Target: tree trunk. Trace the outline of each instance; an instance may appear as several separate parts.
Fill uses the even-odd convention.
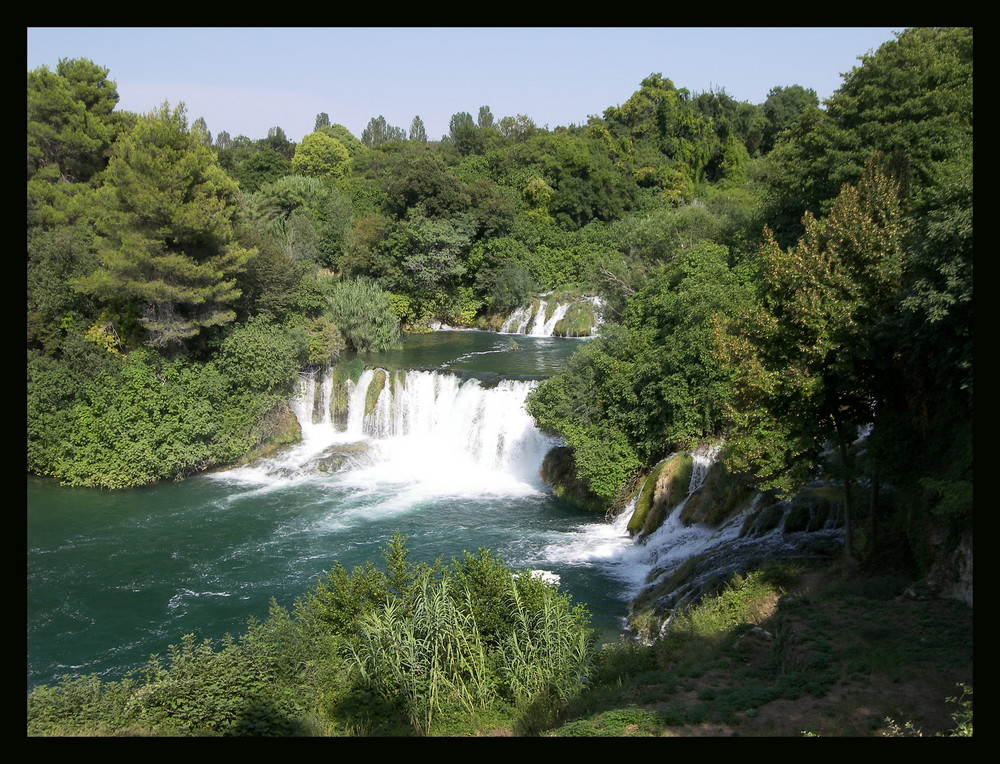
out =
[[[842,462],[843,474],[844,502],[844,520],[845,536],[844,559],[849,566],[855,566],[859,563],[854,555],[852,533],[852,471],[850,461],[849,447],[843,425],[836,415],[832,415],[834,426],[837,434],[838,444]]]

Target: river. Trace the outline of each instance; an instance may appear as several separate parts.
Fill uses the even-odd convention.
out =
[[[620,527],[557,499],[536,475],[543,453],[556,442],[541,434],[523,410],[523,398],[539,379],[558,369],[584,340],[447,331],[407,337],[403,351],[362,358],[368,366],[412,371],[390,376],[374,410],[364,416],[365,390],[354,389],[352,417],[343,432],[326,420],[312,421],[309,385],[295,402],[305,435],[302,443],[265,462],[150,487],[113,492],[59,486],[47,479],[27,478],[28,589],[28,687],[53,682],[64,674],[91,674],[115,680],[189,633],[212,640],[243,631],[249,616],[266,617],[271,598],[286,607],[337,561],[349,568],[380,557],[382,548],[395,532],[406,534],[412,560],[432,561],[487,547],[514,567],[545,571],[578,601],[586,603],[601,637],[612,641],[622,629],[629,598],[637,591],[643,570],[628,562],[629,541]],[[337,454],[338,471],[322,459]],[[361,384],[373,384],[371,371]]]

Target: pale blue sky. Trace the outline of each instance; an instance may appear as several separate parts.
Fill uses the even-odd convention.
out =
[[[204,116],[210,132],[261,138],[276,124],[295,142],[312,130],[316,114],[324,112],[359,136],[371,117],[383,114],[389,123],[408,130],[413,116],[420,114],[431,140],[447,133],[450,116],[464,110],[476,117],[480,105],[489,105],[495,117],[525,113],[541,126],[583,124],[588,116],[625,101],[647,75],[657,72],[693,93],[722,88],[737,100],[762,103],[771,87],[797,84],[814,89],[821,99],[829,97],[861,56],[891,39],[900,28],[625,28],[621,27],[469,28],[166,28],[32,27],[27,29],[27,68],[55,67],[60,58],[87,58],[108,69],[120,92],[119,109],[146,113],[165,101],[186,103],[190,120]]]

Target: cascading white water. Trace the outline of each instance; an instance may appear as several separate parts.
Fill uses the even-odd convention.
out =
[[[500,333],[519,334],[536,337],[550,337],[554,336],[556,326],[565,316],[573,302],[558,302],[552,312],[548,315],[548,301],[544,299],[538,299],[535,303],[518,307],[504,322],[499,329]],[[600,321],[600,309],[602,302],[598,296],[578,298],[578,302],[589,302],[594,305],[596,310],[595,327]]]
[[[300,373],[297,383],[296,393],[290,401],[290,405],[303,432],[303,438],[309,440],[314,433],[324,431],[330,427],[330,406],[331,372],[329,368],[324,370],[314,370],[307,373]]]
[[[700,488],[719,451],[721,444],[692,451],[693,468],[686,498],[667,516],[659,529],[638,544],[630,537],[627,527],[636,506],[637,496],[610,522],[590,523],[579,527],[576,534],[568,536],[545,550],[551,560],[563,563],[576,560],[603,567],[621,583],[624,598],[630,599],[636,596],[647,583],[652,570],[680,562],[739,534],[740,523],[731,523],[719,529],[701,525],[685,526],[681,521],[681,514],[689,497]]]
[[[303,447],[314,453],[318,448],[309,448],[309,440],[318,439],[320,446],[364,442],[368,447],[362,459],[362,469],[379,473],[375,481],[429,483],[448,495],[466,490],[523,492],[539,490],[542,486],[538,473],[543,457],[556,441],[539,430],[524,408],[525,397],[538,382],[507,379],[488,385],[453,374],[427,371],[395,371],[366,369],[356,383],[347,381],[347,411],[345,431],[336,432],[327,412],[322,423],[312,424],[313,393],[303,392],[293,406],[303,430]],[[323,380],[326,388],[332,384],[329,375]],[[330,390],[324,388],[325,401],[330,398]]]
[[[500,329],[500,333],[504,333],[525,334],[532,315],[531,306],[519,306],[506,320],[502,325]]]

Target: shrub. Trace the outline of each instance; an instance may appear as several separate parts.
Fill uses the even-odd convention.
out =
[[[361,278],[354,280],[342,281],[334,285],[330,292],[329,299],[330,310],[334,321],[340,328],[352,349],[359,352],[380,352],[392,348],[399,340],[399,323],[389,295],[371,280]]]

